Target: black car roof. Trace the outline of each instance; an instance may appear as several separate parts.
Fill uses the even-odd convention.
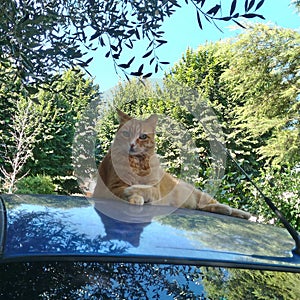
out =
[[[104,199],[96,199],[73,196],[39,195],[1,195],[4,206],[2,210],[2,220],[3,232],[0,262],[38,260],[87,260],[187,264],[232,267],[239,267],[270,270],[285,270],[300,272],[300,257],[292,253],[294,242],[286,230],[270,225],[265,225],[231,217],[198,211],[160,206],[134,206],[124,202]]]

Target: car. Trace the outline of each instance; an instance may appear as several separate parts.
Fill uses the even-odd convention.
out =
[[[7,299],[296,299],[300,299],[300,255],[292,251],[295,246],[295,242],[286,229],[222,215],[186,209],[176,209],[172,207],[149,205],[139,206],[131,205],[125,202],[108,199],[96,199],[79,196],[2,194],[0,205],[0,299]]]

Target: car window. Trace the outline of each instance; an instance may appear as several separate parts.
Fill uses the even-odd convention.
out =
[[[215,267],[203,267],[180,265],[170,265],[127,263],[70,262],[29,262],[0,264],[0,271],[1,282],[0,289],[0,296],[9,299],[15,298],[22,299],[142,299],[277,299],[300,299],[300,274],[284,272],[237,269],[230,269]]]

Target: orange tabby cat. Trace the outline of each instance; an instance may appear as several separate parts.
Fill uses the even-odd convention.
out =
[[[99,167],[99,172],[100,176],[97,181],[93,196],[97,198],[105,197],[110,198],[115,196],[125,200],[132,204],[141,205],[145,203],[150,203],[154,205],[168,205],[212,212],[242,218],[249,219],[250,214],[241,210],[235,209],[220,203],[209,195],[197,189],[193,186],[181,180],[177,179],[165,171],[160,167],[160,163],[155,151],[155,141],[154,141],[157,119],[157,115],[151,115],[147,120],[138,120],[131,117],[117,109],[120,124],[111,148],[104,158]]]

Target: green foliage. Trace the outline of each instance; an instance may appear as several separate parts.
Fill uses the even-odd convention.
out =
[[[2,109],[0,113],[0,152],[2,191],[13,192],[15,183],[20,178],[28,174],[32,176],[40,174],[44,174],[55,178],[60,193],[73,193],[79,191],[73,172],[72,145],[76,126],[87,106],[92,101],[100,101],[99,87],[94,85],[92,80],[86,78],[81,70],[77,69],[68,71],[57,77],[56,81],[52,83],[51,89],[47,90],[42,87],[34,97],[27,92],[18,81],[14,83],[15,78],[10,78],[6,83],[0,82],[0,105]]]
[[[70,70],[62,75],[59,81],[55,82],[55,90],[62,90],[58,93],[50,91],[41,90],[37,96],[42,110],[48,112],[48,116],[43,122],[45,129],[40,136],[40,141],[33,150],[33,157],[26,165],[26,170],[30,171],[30,175],[45,174],[54,177],[60,176],[60,179],[56,181],[61,183],[60,191],[64,193],[78,191],[78,187],[76,187],[74,179],[70,180],[69,177],[74,175],[73,172],[74,171],[72,154],[72,148],[76,126],[88,105],[92,101],[100,101],[100,94],[97,87],[93,84],[92,80],[85,78],[83,73],[77,70],[76,72]],[[63,176],[66,179],[62,180]]]
[[[148,1],[146,5],[138,1],[123,1],[109,0],[81,1],[49,0],[40,2],[34,1],[25,1],[7,0],[0,3],[0,15],[3,16],[0,21],[0,64],[6,67],[12,63],[13,72],[24,82],[32,81],[41,82],[51,81],[55,72],[77,66],[84,68],[92,61],[92,57],[88,58],[82,49],[86,48],[93,51],[102,46],[107,49],[106,57],[111,57],[115,63],[115,67],[120,69],[129,75],[149,77],[151,73],[143,74],[144,63],[134,72],[127,73],[126,69],[131,68],[134,57],[125,63],[120,63],[119,60],[124,48],[132,49],[141,38],[147,40],[148,44],[142,58],[149,63],[155,72],[167,62],[161,62],[157,56],[156,49],[167,42],[163,39],[164,33],[161,29],[164,20],[172,15],[180,6],[177,0],[167,1]],[[197,21],[202,30],[201,15],[215,24],[218,21],[235,21],[240,18],[263,17],[256,12],[263,2],[258,2],[255,6],[255,1],[245,1],[245,13],[236,13],[236,6],[232,6],[229,14],[224,17],[220,4],[213,7],[204,3],[198,3],[193,1],[189,3],[194,6],[197,12]],[[29,84],[25,86],[28,91],[33,93],[37,91],[37,86]],[[6,81],[7,76],[6,72],[1,72],[0,80]]]
[[[207,292],[209,299],[217,299],[240,300],[246,299],[253,300],[264,299],[262,300],[280,299],[285,300],[294,299],[298,299],[300,292],[300,275],[298,274],[283,272],[274,272],[254,270],[250,270],[206,268],[203,271],[204,278],[203,283]]]
[[[199,94],[206,98],[216,114],[224,132],[227,148],[235,159],[246,171],[250,176],[275,203],[299,230],[299,194],[295,191],[300,190],[298,173],[291,174],[293,167],[299,163],[300,136],[299,131],[299,71],[299,33],[292,30],[262,25],[256,25],[237,37],[236,39],[200,46],[197,51],[188,50],[179,63],[174,66],[167,78],[173,78],[195,89],[199,90]],[[227,159],[227,167],[219,189],[216,194],[216,199],[233,206],[240,206],[255,214],[260,215],[264,221],[272,220],[274,215],[263,201],[258,197],[257,193],[231,161]],[[274,178],[274,188],[267,184],[270,172]],[[291,196],[288,200],[284,195]]]
[[[62,195],[77,194],[82,194],[82,190],[79,187],[78,183],[78,179],[76,176],[72,175],[73,176],[57,176],[51,177],[53,182],[55,185],[55,190],[58,194]]]
[[[294,30],[264,25],[257,25],[239,36],[232,43],[230,52],[228,52],[230,64],[222,76],[231,91],[233,103],[239,104],[234,108],[235,124],[235,131],[231,134],[235,139],[241,135],[253,145],[253,152],[257,153],[259,157],[274,165],[295,164],[299,161],[300,132],[299,111],[300,107],[299,100],[299,85],[300,79],[298,70],[300,62],[300,34]]]
[[[258,185],[262,187],[263,192],[271,199],[277,207],[298,231],[300,231],[300,174],[299,169],[295,168],[291,169],[290,168],[286,169],[276,170],[270,168],[266,170],[262,170],[259,179],[256,180]],[[256,191],[252,189],[252,198],[256,199],[252,203],[251,210],[257,214],[268,220],[274,218],[274,214],[270,212],[270,210],[266,204],[259,198]]]
[[[14,191],[15,185],[18,179],[24,172],[24,166],[33,155],[33,149],[36,144],[43,129],[43,120],[45,116],[44,112],[39,110],[37,104],[35,103],[25,94],[19,93],[19,98],[11,104],[11,99],[8,95],[7,101],[9,105],[4,106],[4,110],[2,114],[5,118],[0,125],[0,130],[3,134],[0,137],[0,156],[2,163],[0,166],[0,175],[4,182],[4,190],[11,194]]]
[[[19,194],[55,194],[55,185],[53,182],[52,178],[49,176],[39,175],[35,175],[37,176],[29,176],[19,180],[16,186],[17,188],[16,193]]]

